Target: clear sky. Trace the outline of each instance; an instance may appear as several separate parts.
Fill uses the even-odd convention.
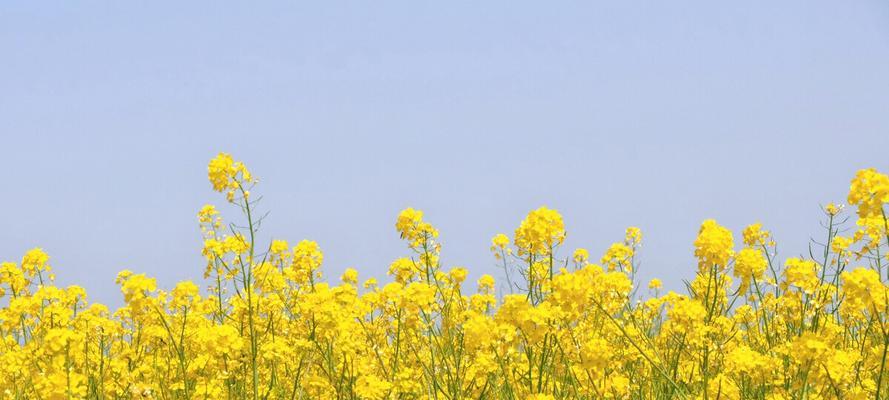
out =
[[[124,268],[153,274],[165,288],[182,279],[201,280],[202,264],[196,212],[204,203],[225,204],[206,181],[206,161],[222,150],[244,161],[262,181],[256,192],[266,196],[260,207],[271,212],[262,232],[268,237],[317,240],[325,252],[325,271],[336,278],[345,267],[356,266],[364,277],[384,275],[389,262],[408,253],[393,227],[398,211],[409,206],[421,208],[442,233],[444,264],[469,267],[473,274],[498,273],[488,249],[493,234],[512,233],[527,212],[544,204],[563,213],[569,234],[562,256],[582,245],[597,257],[632,224],[643,229],[642,278],[659,276],[674,290],[695,271],[692,242],[702,219],[714,218],[735,231],[737,241],[745,224],[760,221],[776,234],[782,258],[804,253],[810,236],[821,236],[819,204],[843,200],[854,170],[870,166],[889,171],[889,3],[882,1],[707,1],[521,2],[315,2],[237,2],[4,1],[0,6],[0,159],[4,174],[0,203],[0,259],[17,261],[28,248],[41,245],[51,256],[60,284],[82,284],[94,299],[119,306],[121,298],[112,280]]]

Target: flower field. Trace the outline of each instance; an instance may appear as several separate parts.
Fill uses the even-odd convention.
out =
[[[405,255],[391,263],[386,280],[362,279],[351,268],[338,278],[322,274],[323,254],[317,242],[257,241],[256,180],[244,164],[223,153],[210,161],[207,175],[213,188],[244,213],[225,220],[213,205],[204,206],[198,213],[206,264],[194,268],[204,276],[200,283],[182,282],[166,290],[145,274],[123,270],[116,278],[125,302],[118,311],[89,301],[83,288],[54,286],[50,257],[38,247],[27,252],[19,261],[0,264],[0,398],[7,399],[645,399],[880,399],[889,397],[889,290],[889,223],[885,212],[889,197],[889,177],[872,169],[861,170],[851,179],[847,210],[831,203],[823,208],[824,232],[816,234],[809,257],[778,259],[775,239],[757,222],[736,235],[711,219],[703,222],[692,247],[697,261],[695,278],[681,292],[663,291],[660,281],[635,282],[637,251],[644,237],[634,226],[599,259],[583,249],[562,249],[566,234],[561,214],[545,207],[531,211],[511,235],[497,234],[491,240],[492,258],[502,269],[469,283],[467,269],[443,266],[438,232],[419,210],[403,209],[395,222],[395,232],[405,243]]]

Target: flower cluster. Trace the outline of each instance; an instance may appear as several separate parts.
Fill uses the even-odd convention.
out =
[[[703,222],[700,228],[699,233],[694,243],[695,247],[695,255],[699,261],[699,268],[703,269],[715,266],[723,268],[727,267],[729,259],[733,256],[733,236],[730,230],[721,226],[714,220],[710,219]]]
[[[853,205],[858,205],[858,215],[863,218],[883,216],[883,205],[889,202],[889,176],[880,173],[873,169],[866,169],[858,171],[852,182],[848,196],[848,202]]]
[[[249,192],[244,186],[247,184],[255,182],[251,174],[242,162],[236,161],[227,153],[221,153],[210,161],[208,168],[208,177],[214,190],[218,192],[225,192],[229,203],[233,201],[237,191],[241,191],[245,197],[249,196]]]
[[[653,278],[648,284],[649,296],[639,296],[634,276],[643,233],[634,226],[595,263],[585,248],[558,255],[567,233],[560,213],[544,207],[530,212],[511,238],[498,233],[490,244],[505,281],[484,273],[472,285],[467,268],[444,266],[438,232],[417,209],[406,209],[397,216],[396,230],[406,244],[405,254],[390,264],[388,281],[360,280],[356,269],[346,269],[338,283],[327,282],[321,272],[324,256],[318,243],[305,239],[292,248],[284,239],[258,244],[258,220],[245,184],[256,182],[244,165],[221,153],[208,166],[211,185],[239,206],[245,220],[225,225],[218,209],[206,205],[197,214],[204,242],[204,282],[184,281],[166,291],[146,274],[122,270],[116,278],[125,304],[115,311],[89,301],[82,287],[56,287],[48,254],[39,248],[28,251],[20,261],[0,263],[0,399],[539,399],[868,399],[889,397],[889,269],[885,211],[889,178],[873,170],[863,170],[853,179],[848,202],[858,206],[859,221],[852,227],[842,227],[842,206],[828,206],[825,238],[813,242],[811,256],[778,260],[776,243],[758,222],[743,229],[743,247],[735,251],[732,230],[706,219],[694,244],[698,265],[684,292],[661,291],[665,283]],[[850,237],[836,235],[847,228],[854,229]]]
[[[560,245],[564,240],[566,236],[563,219],[559,213],[554,210],[545,207],[542,207],[529,213],[515,232],[514,242],[520,255],[547,255],[551,253],[554,246]]]

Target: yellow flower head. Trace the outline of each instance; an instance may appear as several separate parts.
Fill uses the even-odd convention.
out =
[[[388,271],[388,274],[394,277],[397,282],[404,283],[408,282],[416,276],[419,270],[414,261],[408,258],[399,258],[390,264]]]
[[[574,251],[573,255],[573,259],[575,263],[582,265],[586,264],[589,260],[590,255],[588,250],[581,248],[579,248]]]
[[[761,280],[767,266],[767,261],[760,250],[751,248],[744,248],[736,255],[735,260],[733,274],[736,277],[741,279],[741,287],[742,291],[746,289],[752,279]]]
[[[484,274],[478,279],[477,284],[479,288],[479,291],[484,292],[489,292],[494,290],[495,284],[495,280],[492,276],[488,274]]]
[[[788,351],[789,355],[798,363],[802,365],[807,365],[813,362],[825,361],[830,356],[831,350],[831,344],[825,341],[824,338],[812,332],[807,331],[800,336],[796,338],[790,343]]]
[[[374,375],[363,375],[356,381],[355,391],[362,399],[375,400],[382,400],[387,398],[387,394],[392,387],[391,383]]]
[[[51,267],[48,265],[49,257],[41,248],[34,248],[25,253],[22,259],[21,267],[27,276],[34,276],[42,271],[50,271]]]
[[[408,241],[411,247],[418,248],[426,244],[427,247],[435,245],[431,241],[438,237],[438,231],[430,224],[423,221],[423,212],[412,208],[408,208],[401,211],[398,216],[396,223],[396,228],[402,238]]]
[[[171,304],[175,308],[186,306],[191,304],[193,299],[198,295],[199,289],[192,281],[182,281],[177,284],[173,290],[172,293],[173,298]]]
[[[731,231],[717,224],[716,220],[708,219],[702,223],[699,233],[694,243],[695,247],[695,255],[699,261],[699,269],[707,268],[713,265],[718,265],[723,268],[727,266],[730,258],[733,256],[733,237]]]
[[[657,290],[662,288],[662,281],[659,279],[655,278],[650,280],[648,284],[648,288],[653,290]]]
[[[285,240],[273,240],[269,248],[270,253],[279,257],[283,257],[286,253],[289,248],[289,243]]]
[[[508,255],[512,254],[512,249],[508,247],[510,241],[508,237],[504,234],[501,233],[494,236],[491,241],[491,245],[490,249],[493,253],[496,259],[501,259],[504,255]]]
[[[848,257],[851,253],[849,249],[853,242],[853,239],[851,238],[840,236],[835,236],[831,244],[831,250],[833,251],[842,257]]]
[[[763,246],[769,244],[770,232],[768,231],[762,230],[762,223],[756,223],[748,226],[743,230],[743,240],[745,245],[751,247]]]
[[[640,228],[636,227],[627,227],[625,235],[625,243],[630,246],[636,246],[641,245],[642,239],[642,233]]]
[[[832,202],[827,204],[824,208],[824,210],[828,215],[832,216],[836,216],[843,209],[843,205],[838,205]]]
[[[323,254],[320,249],[319,245],[315,242],[310,240],[301,240],[293,250],[293,255],[291,268],[295,275],[294,277],[297,283],[306,283],[316,278],[320,278],[320,267],[323,261]]]
[[[859,170],[851,183],[848,195],[848,203],[851,205],[857,205],[859,217],[864,218],[878,216],[882,216],[883,210],[883,205],[889,201],[889,176],[879,173],[874,168]]]
[[[198,214],[199,222],[204,223],[213,223],[214,219],[219,213],[214,205],[207,204],[202,207]]]
[[[602,257],[600,261],[603,266],[607,266],[608,270],[612,271],[620,267],[627,271],[632,270],[632,264],[631,259],[635,253],[632,248],[623,243],[613,243]]]
[[[466,278],[468,274],[468,269],[461,267],[455,267],[449,271],[448,275],[451,281],[456,285],[461,284]]]
[[[245,190],[244,195],[247,196],[247,189],[244,185],[255,182],[251,174],[243,163],[239,161],[234,161],[232,157],[226,153],[219,153],[216,157],[211,160],[208,165],[208,177],[214,190],[221,193],[226,192],[228,201],[233,201],[236,190]]]
[[[843,293],[845,294],[845,299],[841,306],[845,314],[854,318],[860,316],[856,313],[868,310],[879,311],[885,308],[887,300],[887,288],[881,281],[879,274],[872,269],[859,267],[851,271],[846,271],[841,274],[842,286]]]
[[[353,284],[357,284],[358,280],[358,271],[353,268],[347,268],[344,272],[341,277],[341,280],[345,283]]]
[[[564,225],[562,217],[557,211],[545,207],[541,207],[536,210],[530,212],[527,217],[523,220],[519,228],[516,229],[514,243],[519,250],[519,255],[550,255],[553,247],[562,244],[566,236]]]
[[[814,292],[819,284],[819,279],[817,274],[818,270],[818,266],[814,261],[797,258],[788,258],[785,263],[785,270],[784,272],[786,284],[795,286],[810,294]]]

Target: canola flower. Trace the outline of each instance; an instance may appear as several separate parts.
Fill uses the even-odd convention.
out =
[[[312,240],[257,242],[257,201],[249,195],[257,181],[244,164],[223,153],[210,162],[207,174],[213,188],[241,210],[244,221],[226,224],[216,206],[206,205],[197,213],[203,239],[203,281],[185,281],[165,290],[146,274],[124,270],[116,276],[125,304],[116,311],[89,301],[83,288],[55,286],[50,256],[39,247],[28,251],[19,262],[0,262],[0,399],[450,399],[885,399],[889,394],[889,232],[885,209],[889,198],[889,177],[874,170],[862,170],[852,179],[848,200],[859,216],[854,225],[844,225],[843,208],[832,203],[824,208],[826,232],[807,257],[778,258],[776,242],[759,222],[747,226],[736,244],[732,231],[712,220],[704,221],[691,247],[699,263],[684,292],[662,291],[662,281],[650,279],[642,296],[635,280],[643,232],[633,226],[593,264],[589,250],[560,251],[567,234],[561,214],[544,206],[530,212],[511,237],[499,233],[491,240],[491,251],[506,280],[498,282],[491,273],[467,283],[467,268],[444,266],[438,230],[416,209],[406,209],[397,216],[394,230],[405,241],[406,253],[389,264],[389,279],[362,278],[350,267],[334,282],[324,277],[322,246]]]

